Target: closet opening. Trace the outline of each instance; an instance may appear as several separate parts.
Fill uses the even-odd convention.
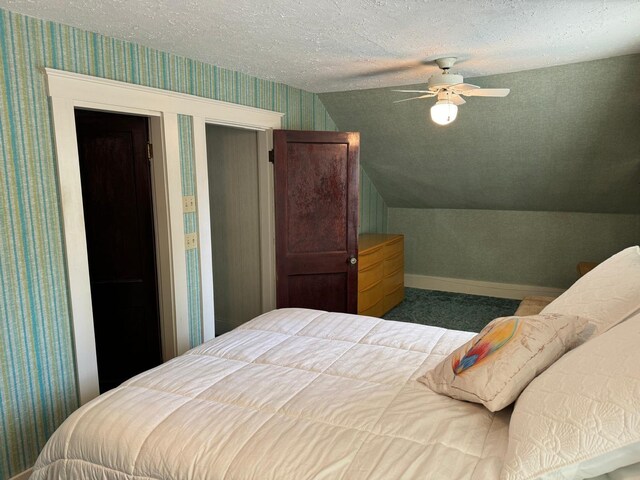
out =
[[[150,146],[149,120],[144,116],[76,109],[75,116],[90,283],[98,371],[99,391],[103,393],[139,373],[159,365],[163,361],[158,286]]]
[[[263,303],[263,294],[261,238],[261,216],[258,154],[259,148],[258,131],[211,124],[206,124],[206,138],[211,226],[212,261],[214,294],[215,328],[216,335],[223,334],[268,310]]]

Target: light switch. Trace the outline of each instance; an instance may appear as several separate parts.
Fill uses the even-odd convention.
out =
[[[197,233],[191,233],[185,235],[185,249],[188,250],[197,248]]]
[[[191,213],[196,212],[196,207],[195,196],[183,196],[183,213]]]

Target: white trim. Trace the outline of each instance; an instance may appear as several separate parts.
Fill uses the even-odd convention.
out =
[[[415,288],[487,296],[512,299],[522,299],[527,296],[558,296],[564,292],[564,289],[526,285],[500,283],[441,277],[410,274],[405,274],[405,286]]]
[[[269,255],[269,267],[272,280],[272,286],[271,291],[268,295],[265,310],[269,311],[276,308],[276,246],[275,207],[275,181],[274,164],[269,162],[268,171],[268,186],[269,184],[267,204],[271,206],[271,210],[269,214],[269,221],[268,228],[269,240],[272,246]],[[267,143],[267,151],[273,150],[273,131],[269,130],[266,137]]]
[[[272,130],[265,132],[258,132],[257,137],[258,159],[258,183],[260,230],[261,283],[262,287],[262,311],[266,312],[276,308],[276,276],[275,253],[275,212],[273,170],[273,164],[269,162],[269,146],[272,142]]]
[[[151,162],[152,192],[156,250],[156,262],[158,289],[158,305],[159,309],[162,347],[162,358],[166,360],[177,356],[175,316],[174,312],[175,298],[173,275],[173,255],[170,232],[172,227],[168,201],[169,195],[167,166],[165,160],[165,146],[162,117],[149,117],[150,140],[154,147],[154,157]]]
[[[215,320],[214,299],[213,295],[205,295],[204,292],[213,292],[214,285],[213,278],[211,228],[207,152],[206,147],[206,123],[204,118],[193,116],[193,139],[194,155],[196,159],[204,159],[204,162],[197,162],[196,167],[197,172],[195,188],[199,237],[199,246],[201,281],[201,296],[202,332],[203,342],[215,338]]]
[[[29,468],[29,469],[15,476],[10,478],[9,480],[28,480],[31,475],[33,471],[33,468]]]
[[[73,336],[75,351],[76,370],[79,389],[80,403],[84,404],[99,394],[98,376],[88,263],[81,185],[73,101],[67,98],[52,97],[51,102],[57,160],[57,164],[66,258],[67,278],[70,294],[69,298],[73,325]]]
[[[128,114],[151,117],[160,117],[162,112],[123,105],[119,105],[117,112],[120,113]],[[74,107],[86,109],[90,110],[107,111],[113,110],[113,106],[110,104],[106,104],[103,102],[92,102],[88,101],[74,100]]]
[[[45,68],[47,79],[49,96],[56,98],[71,98],[76,102],[82,103],[90,102],[96,108],[102,110],[110,110],[112,105],[117,104],[124,108],[136,108],[145,109],[151,112],[173,112],[186,115],[205,117],[208,123],[260,130],[271,128],[280,128],[282,113],[175,92],[80,74]],[[100,91],[102,95],[96,95],[96,91]]]
[[[189,349],[189,335],[186,262],[185,257],[177,114],[194,116],[195,169],[197,205],[205,208],[199,212],[200,262],[204,332],[205,338],[213,337],[213,303],[211,249],[211,233],[204,218],[208,204],[208,188],[202,185],[206,175],[206,146],[202,146],[202,122],[264,131],[280,127],[283,114],[275,112],[148,87],[45,68],[48,94],[51,101],[63,227],[78,386],[81,405],[98,395],[98,378],[81,189],[74,112],[75,107],[150,116],[151,133],[155,143],[153,181],[159,262],[159,285],[162,297],[161,308],[163,339],[164,360]]]
[[[188,301],[187,277],[184,235],[184,223],[180,153],[180,143],[178,117],[176,113],[164,111],[162,117],[162,132],[164,155],[164,167],[166,171],[166,197],[168,206],[169,226],[168,237],[171,256],[171,265],[173,296],[173,325],[175,333],[174,342],[176,356],[186,352],[190,347]]]

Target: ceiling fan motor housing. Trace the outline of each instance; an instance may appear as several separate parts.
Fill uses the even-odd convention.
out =
[[[458,84],[463,83],[463,77],[462,75],[446,73],[436,73],[429,78],[428,83],[429,89],[434,90],[442,88],[450,87]]]
[[[441,57],[443,58],[436,59],[435,62],[438,66],[440,68],[444,70],[447,70],[453,67],[453,66],[457,60],[457,57]]]

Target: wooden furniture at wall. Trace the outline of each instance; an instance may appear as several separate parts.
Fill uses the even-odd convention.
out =
[[[359,238],[358,273],[358,314],[380,317],[397,305],[404,299],[404,236],[397,234],[361,234]]]
[[[577,269],[579,277],[582,277],[598,265],[598,263],[596,262],[579,262],[577,265]]]

